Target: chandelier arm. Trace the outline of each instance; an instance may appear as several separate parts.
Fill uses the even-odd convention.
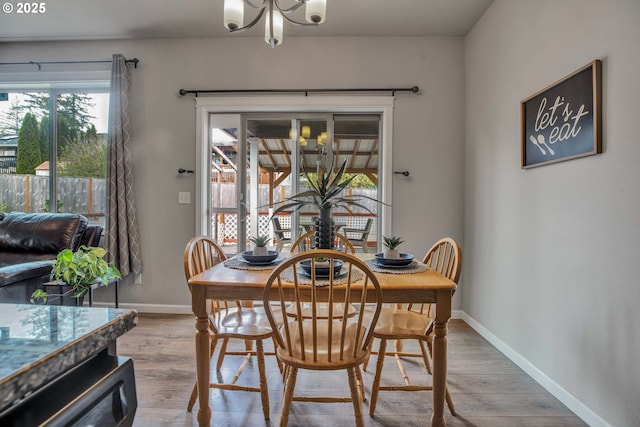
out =
[[[264,9],[266,6],[266,1],[264,0],[262,6],[256,6],[252,1],[248,0],[243,0],[244,4],[249,6],[256,10],[260,9]]]
[[[320,24],[316,23],[300,22],[294,20],[290,18],[286,15],[282,13],[282,17],[288,22],[292,24],[297,26],[310,27],[316,27]]]
[[[279,4],[279,0],[274,0],[275,5],[278,10],[283,13],[283,14],[292,12],[296,10],[305,4],[305,0],[296,0],[296,3],[292,6],[287,9],[282,8]]]
[[[231,33],[238,32],[250,29],[251,28],[261,19],[264,14],[266,9],[262,8],[255,18],[255,19],[245,26],[244,26],[240,28],[229,30]]]

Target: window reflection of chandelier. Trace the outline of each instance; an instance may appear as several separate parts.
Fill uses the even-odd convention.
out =
[[[224,25],[231,33],[251,29],[264,16],[266,17],[265,22],[265,41],[273,48],[283,43],[283,25],[285,20],[295,25],[304,26],[316,26],[325,21],[326,5],[326,0],[284,0],[284,3],[293,1],[293,5],[287,8],[280,6],[281,0],[262,0],[262,5],[256,5],[250,0],[224,0]],[[245,26],[243,21],[245,5],[258,11],[256,17]],[[305,20],[308,22],[299,22],[287,16],[305,5]]]

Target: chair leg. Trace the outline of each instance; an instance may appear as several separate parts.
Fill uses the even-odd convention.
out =
[[[371,391],[371,395],[369,405],[369,415],[374,416],[375,409],[377,402],[378,395],[382,371],[383,369],[387,341],[385,339],[381,339],[377,357],[377,361],[376,372],[374,378]]]
[[[288,373],[286,379],[286,384],[285,386],[283,403],[279,427],[287,427],[290,408],[291,403],[293,396],[297,375],[298,368],[293,366],[287,366]]]
[[[358,383],[357,372],[358,367],[347,367],[348,378],[351,392],[351,398],[354,409],[355,421],[357,427],[364,427],[364,423],[362,411],[362,401],[360,392],[360,388]]]
[[[267,385],[265,365],[265,360],[264,349],[262,340],[256,340],[256,354],[258,362],[259,375],[260,379],[260,391],[264,416],[265,420],[268,420],[270,416],[268,388]]]
[[[216,371],[220,371],[223,363],[227,348],[228,342],[229,342],[229,338],[224,338],[219,353],[216,367]]]
[[[432,371],[431,366],[429,359],[429,357],[427,354],[427,349],[425,349],[425,346],[424,341],[419,340],[418,342],[420,346],[422,355],[426,370],[427,370],[428,374],[432,375]]]
[[[277,355],[277,351],[278,347],[277,341],[275,337],[272,337],[274,349],[274,352],[276,360],[280,373],[283,374],[284,370],[283,365],[281,361]]]
[[[362,375],[362,372],[359,365],[356,368],[356,374],[358,382],[359,390],[361,395],[361,399],[363,402],[366,401],[365,391],[364,387],[364,383]]]
[[[188,412],[191,412],[195,403],[197,399],[197,382],[196,382],[193,387],[188,404],[187,409]]]
[[[448,385],[445,384],[445,399],[447,403],[449,409],[452,415],[455,416],[457,415],[455,409],[451,396],[449,392]]]
[[[366,372],[371,355],[371,353],[369,353],[363,364],[362,370]]]

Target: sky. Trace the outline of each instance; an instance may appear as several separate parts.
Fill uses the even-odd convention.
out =
[[[107,132],[108,122],[108,103],[109,93],[94,93],[93,96],[95,100],[95,106],[89,110],[89,114],[94,117],[95,117],[92,122],[96,127],[98,134]],[[9,93],[8,96],[9,97],[8,101],[0,101],[0,118],[10,109],[14,99],[20,99],[22,94],[16,93]]]

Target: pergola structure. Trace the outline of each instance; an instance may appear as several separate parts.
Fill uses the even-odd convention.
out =
[[[292,157],[293,141],[289,136],[291,120],[251,120],[247,130],[248,138],[258,144],[258,170],[260,174],[260,183],[269,183],[269,206],[274,204],[274,190],[292,174]],[[378,158],[379,152],[378,121],[353,120],[336,122],[333,138],[332,152],[335,160],[334,168],[346,161],[346,173],[365,174],[376,186],[378,182]],[[315,172],[323,150],[323,143],[317,137],[324,129],[321,121],[308,121],[311,137],[306,139],[304,144],[299,145],[301,153],[300,160],[302,169],[311,173]],[[225,151],[214,144],[212,150],[224,161],[220,164],[213,164],[212,167],[222,173],[238,170],[235,160],[237,156],[237,144],[230,147],[234,152]],[[227,130],[230,134],[236,130]]]

